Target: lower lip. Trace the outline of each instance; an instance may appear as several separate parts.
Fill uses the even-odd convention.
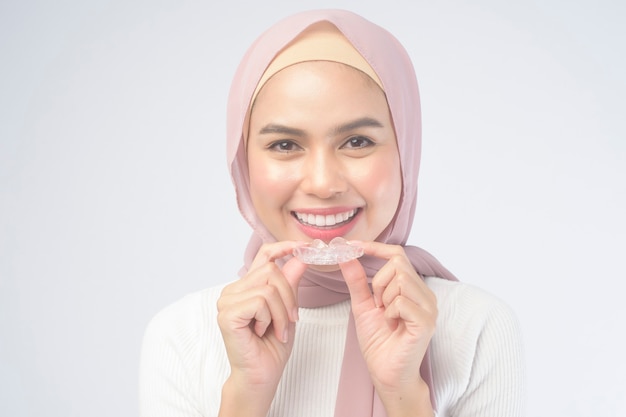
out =
[[[361,210],[358,210],[356,214],[346,223],[340,225],[320,227],[304,224],[294,217],[294,220],[301,231],[309,237],[313,239],[319,239],[328,242],[334,238],[344,236],[356,225],[356,219],[361,215]]]

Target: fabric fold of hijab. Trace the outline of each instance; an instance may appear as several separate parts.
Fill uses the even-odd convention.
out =
[[[277,23],[260,36],[246,52],[236,72],[229,95],[227,118],[227,157],[240,211],[253,230],[244,258],[244,266],[239,273],[244,275],[261,245],[275,240],[257,217],[250,197],[248,172],[244,140],[247,134],[249,110],[258,90],[271,75],[289,62],[324,59],[350,65],[366,73],[382,88],[385,93],[393,121],[399,149],[403,183],[402,196],[394,219],[377,240],[385,243],[403,245],[412,264],[422,277],[433,276],[454,280],[454,276],[426,251],[406,244],[411,229],[417,198],[417,184],[421,147],[421,122],[419,94],[413,66],[408,55],[396,38],[384,29],[353,13],[341,10],[315,10],[294,15]],[[357,341],[353,316],[349,323],[336,407],[335,416],[386,416],[385,411],[376,395]],[[349,299],[349,292],[340,272],[319,272],[309,268],[303,277],[298,292],[300,307],[320,307]],[[321,25],[323,34],[328,26],[341,35],[328,38],[341,40],[340,55],[333,56],[331,47],[320,47],[321,55],[304,53],[300,59],[297,47],[293,56],[290,46],[294,40],[299,40],[303,31]],[[366,256],[360,259],[370,280],[386,261]],[[435,409],[429,355],[428,351],[421,367],[422,377],[431,388],[431,400]]]

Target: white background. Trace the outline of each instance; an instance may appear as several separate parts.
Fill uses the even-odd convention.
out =
[[[424,147],[417,217],[411,240],[435,254],[456,275],[505,299],[518,313],[525,335],[529,383],[529,416],[626,416],[624,257],[626,246],[626,130],[624,120],[626,105],[626,7],[623,1],[378,1],[366,6],[365,1],[155,1],[89,0],[29,1],[3,0],[0,11],[0,416],[132,416],[137,414],[137,369],[142,333],[151,316],[186,293],[235,278],[249,230],[237,212],[225,161],[225,107],[227,90],[238,61],[255,36],[281,17],[313,7],[349,8],[391,30],[412,55],[423,95]]]

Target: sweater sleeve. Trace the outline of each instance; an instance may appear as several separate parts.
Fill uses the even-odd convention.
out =
[[[198,320],[197,312],[188,306],[195,304],[189,303],[191,295],[175,304],[170,306],[158,313],[150,322],[146,329],[143,339],[139,371],[139,408],[141,417],[200,417],[201,415],[197,392],[197,385],[198,372],[192,364],[198,362],[198,341],[201,336],[194,325]]]
[[[431,358],[433,366],[433,378],[438,417],[520,417],[525,415],[525,380],[523,348],[520,326],[514,312],[506,303],[483,290],[470,284],[429,277],[426,281],[437,297],[439,312],[436,331],[431,342]]]
[[[516,317],[510,307],[500,300],[482,293],[475,301],[478,305],[475,321],[481,325],[474,331],[475,339],[465,347],[474,347],[473,358],[469,363],[470,371],[465,389],[456,403],[450,410],[450,415],[456,417],[522,417],[525,413],[525,377],[521,330]]]

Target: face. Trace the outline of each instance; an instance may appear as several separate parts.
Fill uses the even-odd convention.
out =
[[[247,148],[252,202],[261,221],[277,240],[309,241],[320,238],[326,242],[340,236],[350,240],[375,240],[393,219],[400,200],[402,183],[397,143],[385,95],[375,83],[360,71],[339,63],[318,61],[301,63],[285,68],[273,76],[260,91],[251,112]]]

